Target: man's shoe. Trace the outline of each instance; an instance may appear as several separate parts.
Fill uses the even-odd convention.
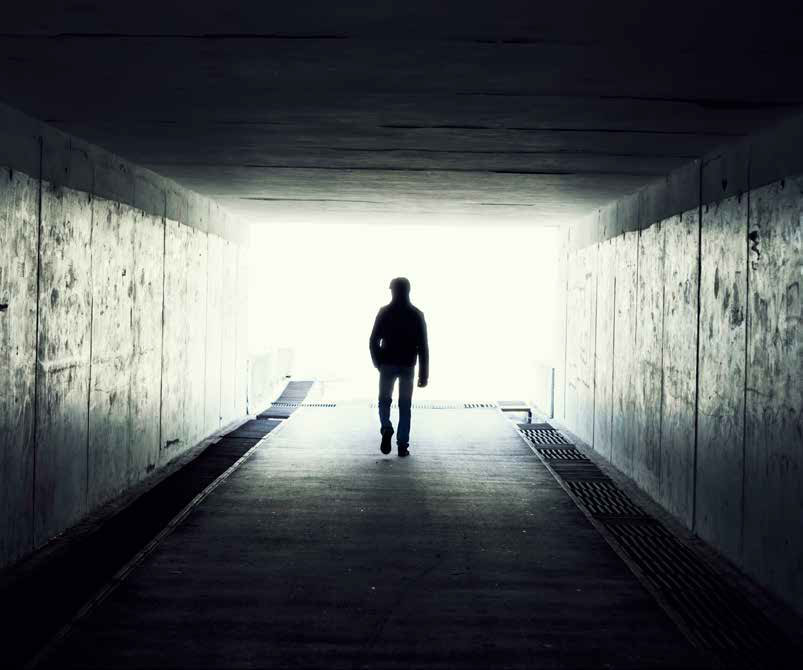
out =
[[[410,455],[409,449],[409,445],[407,444],[398,443],[398,457],[406,457]]]
[[[381,431],[382,439],[380,448],[382,453],[388,455],[391,451],[391,441],[394,431],[392,428],[383,428]]]

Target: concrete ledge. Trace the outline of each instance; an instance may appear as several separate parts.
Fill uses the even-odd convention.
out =
[[[166,190],[153,173],[136,166],[134,174],[134,207],[154,216],[165,216],[166,204]]]
[[[700,160],[695,160],[670,173],[666,178],[654,182],[638,192],[639,200],[639,206],[638,217],[640,230],[644,230],[659,222],[681,213],[698,207],[700,195]]]
[[[42,136],[42,155],[41,178],[56,187],[65,187],[91,194],[94,192],[94,177],[93,168],[88,151],[80,146],[75,146],[67,136]]]
[[[652,183],[639,191],[638,227],[640,231],[648,228],[654,223],[662,220],[668,216],[669,207],[668,186],[668,177]]]
[[[39,177],[57,187],[66,187],[134,207],[154,216],[163,216],[242,245],[249,239],[249,227],[239,221],[217,203],[174,182],[105,150],[26,115],[0,102],[0,164],[35,177]]]
[[[694,160],[669,174],[666,185],[667,191],[667,207],[661,220],[692,210],[698,209],[700,197],[701,160]]]
[[[790,176],[803,173],[803,114],[788,120],[734,143],[723,146],[701,158],[693,160],[660,179],[654,181],[632,194],[623,197],[597,210],[572,226],[570,249],[575,250],[633,231],[647,229],[656,223],[726,198],[739,195]]]
[[[640,200],[638,192],[625,197],[617,201],[617,235],[639,230],[639,216]]]
[[[208,232],[221,236],[221,230],[230,226],[231,218],[229,214],[216,202],[210,202],[209,225]]]
[[[105,152],[92,151],[91,157],[94,167],[95,178],[94,183],[94,194],[100,197],[117,202],[134,206],[135,198],[135,180],[133,166],[114,156]]]
[[[0,163],[14,170],[36,177],[40,175],[40,149],[41,135],[38,122],[0,103]]]
[[[803,174],[803,115],[759,133],[752,138],[750,153],[750,161],[749,178],[750,188],[754,189],[793,175]]]
[[[189,204],[188,193],[173,184],[169,184],[165,189],[165,198],[166,202],[165,209],[165,215],[167,219],[189,225]]]
[[[187,197],[188,210],[186,223],[192,227],[205,232],[209,232],[209,223],[211,203],[206,199],[190,191]],[[225,239],[228,239],[224,236],[219,235]]]
[[[599,209],[598,224],[600,231],[600,235],[603,240],[614,237],[620,233],[618,222],[618,201]]]
[[[702,163],[702,193],[701,204],[704,205],[724,200],[732,196],[738,196],[750,190],[748,181],[750,146],[749,141],[743,141],[724,148],[705,157]]]

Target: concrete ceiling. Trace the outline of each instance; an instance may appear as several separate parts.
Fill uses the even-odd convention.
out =
[[[745,8],[731,2],[598,2],[355,2],[235,3],[113,2],[34,3],[4,9],[0,40],[0,95],[4,101],[221,201],[227,208],[253,221],[348,220],[382,222],[407,220],[560,224],[577,218],[723,143],[799,110],[803,101],[799,72],[802,52],[793,5],[766,2]]]

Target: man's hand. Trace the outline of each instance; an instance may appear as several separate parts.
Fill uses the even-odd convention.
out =
[[[425,388],[428,384],[428,379],[424,379],[420,378],[418,380],[418,384],[417,384],[419,388]]]

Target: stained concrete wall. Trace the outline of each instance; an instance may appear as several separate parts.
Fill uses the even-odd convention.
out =
[[[637,322],[636,317],[636,297],[638,254],[639,249],[637,232],[627,232],[613,240],[615,252],[614,280],[615,284],[613,306],[613,328],[614,334],[612,375],[612,403],[610,461],[628,475],[632,475],[637,423],[635,419],[636,407],[636,388],[634,381],[637,360],[636,349]]]
[[[661,419],[661,463],[658,498],[664,506],[686,525],[691,526],[694,494],[695,414],[697,359],[697,334],[698,254],[694,253],[698,247],[699,219],[698,210],[691,210],[664,220],[664,274],[662,360],[663,388],[660,413]]]
[[[569,230],[566,353],[566,403],[560,419],[688,527],[782,599],[803,612],[803,416],[803,303],[799,294],[803,272],[803,118],[797,118],[700,159],[597,213]]]
[[[568,264],[567,317],[566,345],[567,349],[566,364],[565,413],[580,436],[589,442],[593,441],[593,411],[589,413],[586,409],[593,406],[594,398],[594,385],[597,261],[597,248],[593,246],[578,250]]]
[[[88,194],[44,181],[41,185],[41,219],[39,225],[39,253],[36,405],[33,507],[34,543],[41,544],[87,512],[88,413],[90,381],[92,291],[89,249],[92,231],[92,202]]]
[[[293,351],[288,348],[274,348],[258,353],[252,353],[248,361],[247,376],[249,411],[253,413],[260,411],[275,397],[277,392],[281,389],[292,372],[293,358]]]
[[[206,342],[205,365],[205,399],[204,432],[213,432],[221,426],[221,393],[223,346],[223,324],[220,316],[224,300],[223,285],[224,241],[216,237],[207,237],[208,266],[207,271]],[[227,328],[234,324],[226,323]]]
[[[199,442],[210,433],[247,413],[246,231],[219,206],[160,177],[0,105],[0,393],[0,566],[19,559]]]
[[[592,441],[600,452],[610,456],[612,440],[614,349],[615,254],[616,248],[612,239],[599,244],[596,285],[596,313],[594,355],[594,404]]]
[[[19,555],[20,549],[33,546],[33,507],[34,447],[37,286],[38,181],[22,173],[0,168],[0,421],[0,528],[0,556],[9,557]]]

